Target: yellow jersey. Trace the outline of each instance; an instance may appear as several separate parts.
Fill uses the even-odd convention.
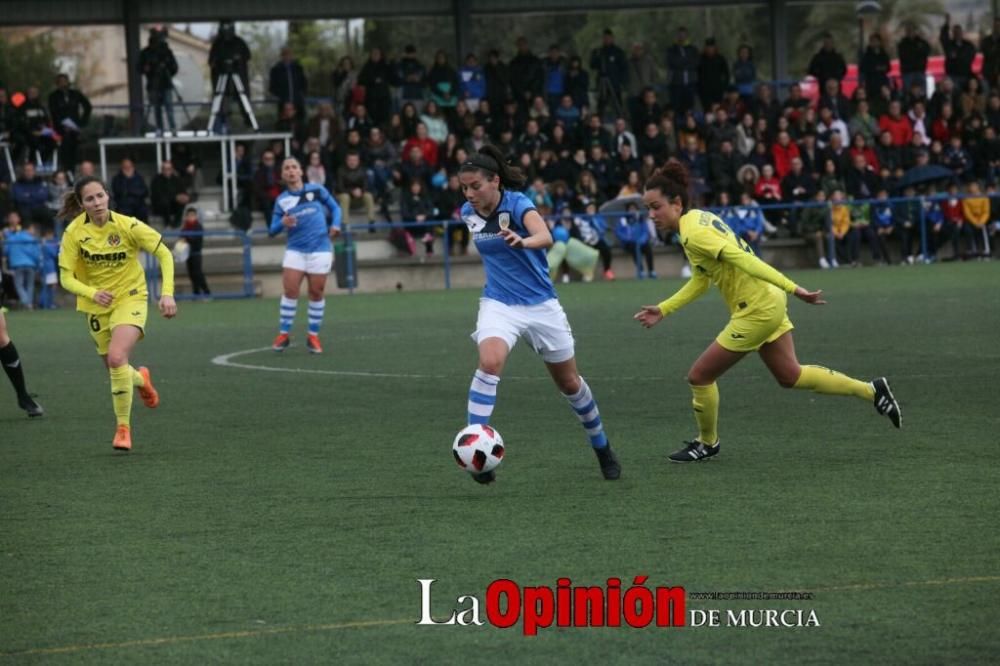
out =
[[[128,299],[146,299],[148,295],[145,271],[139,259],[140,252],[156,253],[158,260],[162,254],[169,255],[162,243],[162,237],[157,231],[135,218],[110,211],[108,221],[102,226],[95,225],[84,213],[75,218],[67,227],[62,237],[59,262],[65,288],[78,296],[76,310],[96,314],[103,314],[113,309],[121,302]],[[110,307],[101,306],[92,300],[97,291],[109,291],[115,298]],[[163,294],[173,296],[172,261],[169,272],[164,269]]]
[[[769,301],[780,294],[779,289],[792,294],[796,288],[795,283],[755,256],[751,247],[740,238],[717,216],[707,211],[691,209],[681,217],[679,225],[680,240],[692,270],[692,278],[677,294],[659,304],[662,314],[667,315],[703,294],[711,284],[716,284],[732,315],[752,311],[756,305]]]

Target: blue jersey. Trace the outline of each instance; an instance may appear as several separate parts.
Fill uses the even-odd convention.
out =
[[[297,224],[288,230],[288,249],[304,253],[325,252],[333,251],[329,235],[325,206],[332,213],[332,226],[339,229],[341,225],[341,209],[325,187],[314,184],[305,184],[300,191],[283,191],[276,200],[268,232],[273,236],[283,231],[282,217],[287,214],[296,218]]]
[[[880,206],[874,207],[874,213],[873,217],[877,227],[889,227],[893,226],[893,211],[891,205],[886,204]]]
[[[478,214],[467,201],[462,207],[461,215],[471,232],[478,252],[482,257],[486,278],[483,296],[508,305],[534,305],[557,297],[549,275],[546,251],[539,249],[516,249],[509,246],[499,234],[501,219],[509,220],[509,228],[523,237],[528,234],[523,221],[525,213],[536,209],[530,200],[522,193],[504,191],[495,211],[485,218]]]

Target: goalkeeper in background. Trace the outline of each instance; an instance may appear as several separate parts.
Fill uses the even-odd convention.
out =
[[[147,407],[154,408],[160,403],[147,367],[133,368],[129,363],[131,352],[138,341],[144,337],[148,296],[145,273],[138,256],[143,251],[153,254],[158,260],[163,278],[159,310],[164,317],[171,318],[178,312],[174,298],[174,271],[173,260],[159,233],[139,220],[110,210],[108,190],[102,181],[94,177],[84,177],[77,180],[72,191],[66,194],[58,219],[72,219],[64,232],[59,257],[61,281],[64,288],[77,296],[77,310],[84,313],[98,352],[104,359],[110,373],[112,401],[117,423],[112,446],[118,450],[130,450],[132,445],[130,419],[134,387]]]

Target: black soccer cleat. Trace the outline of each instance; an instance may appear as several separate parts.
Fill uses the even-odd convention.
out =
[[[491,470],[487,472],[475,473],[471,475],[474,481],[481,484],[487,485],[495,481],[496,477],[495,470]]]
[[[30,396],[25,396],[18,399],[18,404],[20,408],[26,411],[29,418],[41,417],[44,413],[43,408]]]
[[[878,413],[888,417],[897,429],[901,428],[902,422],[902,418],[899,404],[894,397],[889,386],[887,379],[883,376],[872,381],[872,385],[875,391],[874,401],[874,406]]]
[[[719,442],[711,447],[696,439],[691,441],[685,441],[685,447],[675,452],[669,456],[669,461],[677,463],[684,463],[704,461],[718,454],[721,446]]]
[[[599,448],[595,448],[594,451],[598,459],[603,477],[607,480],[615,480],[619,479],[621,472],[621,467],[617,457],[611,447],[609,442],[605,447]]]

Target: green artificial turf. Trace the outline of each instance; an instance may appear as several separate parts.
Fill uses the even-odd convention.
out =
[[[467,391],[477,352],[468,335],[474,326],[479,293],[467,290],[328,298],[322,357],[304,350],[305,304],[300,305],[293,347],[283,354],[261,351],[228,357],[239,368],[212,364],[216,357],[268,346],[278,324],[276,301],[186,302],[173,322],[153,317],[132,361],[151,366],[163,404],[153,412],[134,402],[134,451],[116,455],[107,375],[95,353],[82,315],[68,311],[8,314],[8,325],[46,417],[29,422],[0,378],[0,662],[37,663],[684,663],[987,663],[1000,654],[1000,565],[997,380],[1000,375],[1000,264],[984,264],[791,273],[807,287],[824,289],[830,305],[789,304],[799,358],[866,379],[887,374],[905,415],[901,432],[862,401],[780,389],[757,358],[749,357],[720,381],[722,454],[704,465],[668,466],[665,457],[695,432],[684,373],[727,320],[724,306],[714,292],[647,332],[630,319],[640,305],[656,302],[680,286],[677,280],[559,286],[576,337],[578,365],[594,391],[624,471],[620,482],[603,481],[582,429],[528,346],[519,343],[505,370],[493,423],[507,441],[507,455],[493,486],[477,486],[452,461],[451,439],[464,424]],[[523,586],[554,585],[560,576],[588,586],[619,576],[627,588],[641,574],[650,585],[684,586],[688,591],[812,591],[811,601],[688,600],[690,609],[814,609],[820,628],[548,628],[529,638],[515,628],[419,626],[420,579],[434,578],[434,617],[447,618],[460,594],[485,599],[489,582],[506,576]]]

